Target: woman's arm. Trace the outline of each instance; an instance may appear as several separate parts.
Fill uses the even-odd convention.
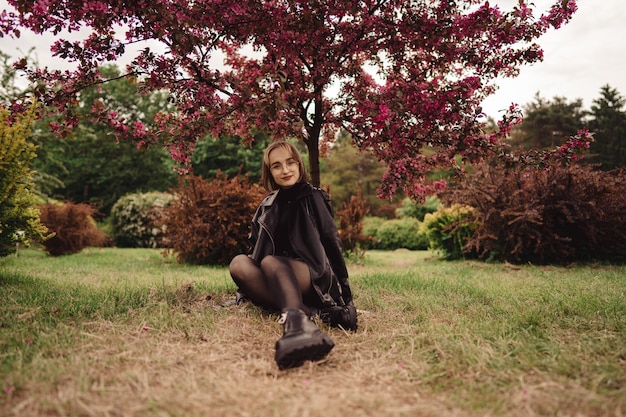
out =
[[[351,289],[349,284],[348,273],[343,254],[342,244],[334,218],[330,198],[325,191],[315,188],[313,195],[313,201],[316,218],[321,241],[332,268],[339,281],[342,291],[342,295],[344,302],[348,305],[353,303]]]
[[[248,240],[250,245],[249,254],[252,254],[256,245],[258,239],[259,233],[260,228],[257,220],[260,214],[261,210],[261,206],[259,206],[256,211],[252,219],[250,226],[250,232],[248,236]]]

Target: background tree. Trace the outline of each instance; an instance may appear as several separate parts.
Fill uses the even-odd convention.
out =
[[[329,189],[332,199],[333,207],[337,210],[350,202],[352,196],[361,193],[361,199],[365,200],[372,214],[377,215],[378,209],[390,202],[378,199],[376,191],[381,178],[385,170],[385,166],[370,153],[360,151],[352,145],[350,135],[343,130],[333,145],[328,157],[321,162],[321,170],[324,175],[323,187]]]
[[[257,183],[260,179],[264,149],[271,143],[267,136],[260,134],[255,136],[254,142],[249,146],[242,146],[241,142],[241,138],[234,136],[226,136],[215,139],[211,137],[207,137],[197,143],[191,158],[191,164],[193,169],[193,173],[206,179],[211,179],[216,178],[218,171],[230,178],[239,174],[246,175],[251,183]]]
[[[626,100],[616,89],[612,88],[607,84],[600,89],[601,97],[593,101],[590,114],[592,118],[590,122],[590,130],[594,132],[595,141],[590,145],[590,161],[601,164],[601,168],[605,170],[626,166],[626,114],[624,107]]]
[[[233,134],[252,141],[251,132],[265,131],[273,138],[295,137],[306,143],[313,182],[319,184],[319,149],[342,128],[350,132],[358,148],[371,152],[388,166],[378,194],[388,198],[403,188],[416,197],[438,190],[443,184],[425,182],[425,173],[437,167],[454,165],[458,154],[475,161],[493,149],[517,119],[514,111],[502,119],[497,134],[483,135],[480,104],[495,88],[493,81],[499,76],[516,76],[521,65],[539,61],[543,53],[534,41],[552,27],[557,28],[569,20],[577,8],[574,0],[555,0],[548,11],[538,16],[527,1],[521,0],[510,10],[478,1],[374,0],[329,2],[292,0],[249,2],[231,0],[205,1],[127,2],[69,0],[65,2],[33,2],[29,0],[7,0],[14,9],[5,13],[0,35],[18,36],[21,29],[57,34],[64,30],[85,29],[86,39],[75,41],[57,39],[51,48],[55,55],[77,65],[69,72],[27,68],[23,61],[19,66],[40,83],[37,93],[47,104],[65,114],[65,125],[56,127],[59,132],[76,125],[76,95],[86,87],[109,80],[100,70],[101,62],[114,61],[125,54],[129,45],[145,44],[122,75],[140,79],[146,91],[168,89],[175,110],[156,113],[153,129],[117,110],[114,103],[98,102],[91,110],[103,120],[140,144],[158,142],[167,145],[175,159],[186,162],[199,137]],[[569,147],[577,146],[585,140],[570,142]],[[123,27],[126,35],[117,37]]]
[[[524,121],[514,129],[511,138],[511,143],[515,146],[527,149],[535,148],[540,149],[554,148],[560,145],[569,137],[574,135],[585,126],[584,118],[585,114],[582,99],[570,101],[563,97],[555,97],[551,100],[547,100],[536,93],[533,101],[524,106]]]
[[[17,82],[15,69],[12,66],[10,60],[10,56],[0,50],[0,102],[2,102],[5,107],[9,107],[11,103],[15,101],[19,97],[27,93],[28,89],[27,87],[20,87]]]
[[[80,121],[71,136],[61,137],[51,134],[47,127],[48,123],[54,125],[55,121],[47,119],[39,123],[34,135],[42,151],[42,156],[35,161],[33,165],[37,170],[59,179],[61,183],[52,186],[47,192],[53,198],[68,200],[78,203],[91,203],[102,213],[107,215],[115,202],[123,195],[133,192],[164,191],[176,184],[176,175],[172,168],[173,164],[165,150],[157,147],[138,149],[134,143],[124,140],[117,142],[108,126],[92,122],[89,116],[91,107],[103,102],[112,103],[131,120],[141,123],[153,118],[154,114],[167,106],[167,97],[161,93],[138,94],[138,85],[130,78],[120,78],[105,85],[86,89],[80,93],[78,113]],[[107,66],[99,70],[109,78],[119,77],[119,70],[114,66]]]
[[[11,64],[9,55],[0,51],[0,101],[5,109],[9,111],[16,106],[21,107],[20,99],[32,93],[34,87],[29,84],[23,85],[17,77],[18,74]],[[39,196],[43,197],[49,194],[56,187],[62,187],[63,183],[57,178],[47,173],[39,171],[33,171],[32,174],[33,193]],[[46,159],[48,156],[45,149],[42,149],[39,136],[31,134],[25,139],[37,149],[37,158]],[[33,51],[31,50],[25,60],[36,63]],[[40,125],[36,120],[32,122],[35,126]],[[49,162],[54,163],[54,161]]]

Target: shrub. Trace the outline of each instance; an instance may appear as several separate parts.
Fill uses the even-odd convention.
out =
[[[349,256],[353,255],[358,259],[362,259],[365,253],[366,245],[371,238],[369,238],[363,234],[363,220],[368,213],[369,209],[367,202],[362,196],[360,189],[356,195],[351,196],[348,202],[344,203],[343,207],[337,213],[339,220],[339,234],[341,238],[345,254]]]
[[[32,121],[35,117],[35,106],[21,117],[13,117],[4,107],[0,107],[0,257],[4,257],[14,252],[19,243],[29,244],[31,239],[39,240],[44,238],[46,231],[40,221],[32,183],[33,172],[30,168],[31,161],[36,157],[35,148],[33,144],[27,142]]]
[[[97,210],[91,206],[83,203],[78,204],[70,203],[53,203],[40,205],[41,221],[50,231],[54,233],[54,236],[42,242],[48,254],[53,256],[57,256],[76,253],[87,247],[101,247],[108,244],[109,240],[106,234],[97,228],[95,221],[93,217],[96,214]]]
[[[412,217],[408,217],[403,219],[397,219],[387,220],[380,224],[375,233],[375,238],[377,242],[376,249],[387,250],[393,250],[403,248],[411,250],[424,250],[428,248],[428,241],[426,237],[420,230],[420,221]]]
[[[364,243],[365,249],[377,249],[378,247],[379,241],[377,237],[378,229],[384,222],[388,221],[386,218],[374,216],[366,216],[363,220],[363,234],[368,240]]]
[[[470,250],[466,249],[466,245],[473,234],[477,226],[473,218],[473,209],[469,206],[464,206],[457,204],[447,207],[440,207],[436,212],[426,214],[424,220],[422,228],[428,240],[431,249],[441,252],[444,258],[448,260],[462,259],[475,256]]]
[[[157,226],[155,223],[159,216],[159,212],[171,202],[173,195],[161,192],[151,192],[147,193],[139,193],[129,194],[119,199],[113,206],[111,210],[110,220],[113,238],[117,246],[122,247],[157,248],[164,247],[163,239],[164,237],[164,226]]]
[[[372,209],[372,215],[378,217],[389,219],[394,219],[396,216],[396,212],[398,208],[398,203],[388,203],[386,204],[382,204]]]
[[[563,264],[583,260],[624,260],[626,255],[626,183],[623,170],[606,172],[593,170],[590,166],[572,165],[567,167],[550,166],[542,170],[496,167],[483,167],[462,183],[460,187],[452,193],[451,199],[471,205],[475,210],[479,226],[469,242],[469,247],[477,251],[481,257],[512,262],[552,263]]]
[[[440,199],[436,196],[428,196],[423,204],[413,202],[410,198],[405,198],[402,202],[402,206],[396,210],[396,215],[398,218],[411,217],[418,219],[419,221],[423,221],[426,214],[436,212],[440,205]]]
[[[214,180],[208,181],[196,176],[188,176],[180,179],[178,188],[174,190],[175,198],[162,212],[161,222],[166,226],[165,233],[166,240],[175,253],[180,263],[227,265],[235,255],[248,252],[249,246],[248,238],[250,222],[258,205],[266,193],[258,184],[250,184],[247,177],[236,176],[230,180],[219,172]]]

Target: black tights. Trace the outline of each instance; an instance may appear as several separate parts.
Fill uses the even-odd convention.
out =
[[[303,301],[310,297],[312,289],[309,267],[303,262],[292,258],[276,256],[267,256],[261,260],[260,265],[246,255],[238,255],[230,263],[229,271],[234,281],[242,292],[254,303],[263,307],[281,310],[285,308],[299,308],[309,315],[310,309]]]

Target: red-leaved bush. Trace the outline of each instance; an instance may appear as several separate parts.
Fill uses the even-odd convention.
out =
[[[59,204],[58,203],[44,204],[39,206],[41,223],[47,227],[49,231],[54,233],[54,236],[41,242],[49,255],[56,256],[77,253],[86,247],[100,247],[110,245],[110,240],[106,234],[97,227],[93,217],[98,212],[95,208],[89,205],[82,203],[76,204],[68,202]]]
[[[456,203],[473,206],[478,226],[466,247],[468,251],[475,250],[482,258],[520,263],[527,262],[542,264],[565,264],[578,261],[623,261],[626,257],[626,171],[622,169],[608,172],[596,171],[590,165],[575,165],[566,166],[551,166],[541,170],[484,166],[468,178],[455,190],[445,198],[448,203]]]
[[[365,248],[367,244],[372,238],[363,234],[363,219],[369,212],[369,207],[366,200],[363,198],[360,188],[356,195],[351,196],[349,201],[345,202],[341,209],[337,213],[339,220],[339,233],[346,255],[354,255],[358,259],[362,259],[365,253]]]
[[[179,262],[194,264],[227,265],[235,255],[248,252],[249,246],[248,238],[250,222],[258,205],[266,194],[258,184],[250,184],[247,177],[238,176],[230,179],[219,172],[215,179],[209,181],[197,176],[185,176],[180,179],[178,187],[172,191],[175,197],[168,206],[162,209],[161,217],[157,224],[165,225],[164,239],[167,246],[173,249]]]

